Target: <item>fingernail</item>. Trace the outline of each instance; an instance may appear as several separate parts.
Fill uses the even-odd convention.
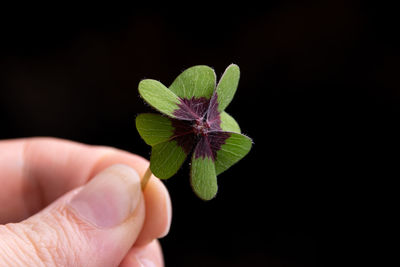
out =
[[[70,205],[76,212],[79,217],[96,226],[102,228],[110,228],[118,225],[125,221],[133,212],[136,208],[139,202],[141,194],[140,179],[136,171],[129,166],[118,164],[110,167],[98,174],[87,184],[83,188],[71,201]]]
[[[137,258],[137,260],[139,263],[141,267],[157,267],[157,265],[152,261],[146,258]]]

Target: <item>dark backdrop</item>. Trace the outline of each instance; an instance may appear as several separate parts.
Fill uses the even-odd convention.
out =
[[[219,190],[217,198],[207,203],[197,199],[190,189],[187,166],[165,183],[171,194],[174,214],[170,234],[162,240],[167,266],[309,266],[324,265],[346,253],[353,236],[345,235],[343,230],[357,230],[351,220],[368,207],[369,199],[363,199],[368,176],[379,170],[399,115],[398,50],[394,43],[396,29],[394,8],[360,1],[329,0],[325,1],[270,1],[261,6],[246,5],[218,7],[213,3],[194,3],[186,9],[176,6],[139,7],[135,5],[54,6],[40,5],[4,8],[1,15],[0,86],[0,139],[35,136],[53,136],[87,143],[112,146],[148,157],[150,149],[140,138],[135,129],[134,122],[136,114],[150,110],[138,96],[137,85],[142,78],[155,78],[168,86],[180,72],[193,65],[204,64],[213,67],[219,77],[231,62],[241,67],[241,78],[236,96],[227,111],[235,117],[245,133],[254,139],[255,144],[249,155],[241,162],[219,177]]]

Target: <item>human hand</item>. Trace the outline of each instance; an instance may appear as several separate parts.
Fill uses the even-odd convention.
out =
[[[164,236],[168,233],[171,220],[171,204],[168,192],[159,179],[151,178],[142,194],[140,180],[148,166],[148,162],[140,157],[117,149],[85,145],[63,140],[48,138],[25,139],[0,141],[0,266],[158,266],[163,266],[162,252],[157,239]]]

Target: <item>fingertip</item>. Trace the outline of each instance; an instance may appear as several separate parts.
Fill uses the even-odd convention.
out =
[[[162,203],[162,207],[161,211],[164,212],[164,224],[160,223],[160,231],[158,235],[157,234],[157,238],[161,238],[166,236],[168,233],[170,229],[172,217],[172,206],[171,199],[169,193],[169,192],[162,181],[154,176],[152,176],[152,181],[155,185],[153,186],[158,189],[157,190],[156,192],[161,198],[160,202]],[[154,197],[155,193],[153,193]]]
[[[154,239],[152,242],[146,245],[142,246],[134,246],[128,253],[123,260],[119,266],[122,267],[135,267],[137,266],[160,267],[164,266],[164,262],[163,258],[162,249],[158,241]]]
[[[136,243],[140,245],[143,245],[148,243],[155,239],[165,237],[168,233],[170,228],[172,217],[172,206],[170,197],[168,191],[163,183],[156,177],[152,176],[147,185],[144,192],[144,196],[146,208],[146,216],[143,228],[140,235],[137,240]]]

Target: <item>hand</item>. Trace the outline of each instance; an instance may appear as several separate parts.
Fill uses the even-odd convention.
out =
[[[0,141],[0,266],[158,266],[163,266],[162,252],[157,239],[166,235],[169,229],[171,218],[171,204],[168,192],[161,181],[153,177],[149,181],[143,194],[140,185],[140,180],[148,166],[148,162],[141,157],[113,148],[90,146],[63,140],[43,138],[24,139]]]

